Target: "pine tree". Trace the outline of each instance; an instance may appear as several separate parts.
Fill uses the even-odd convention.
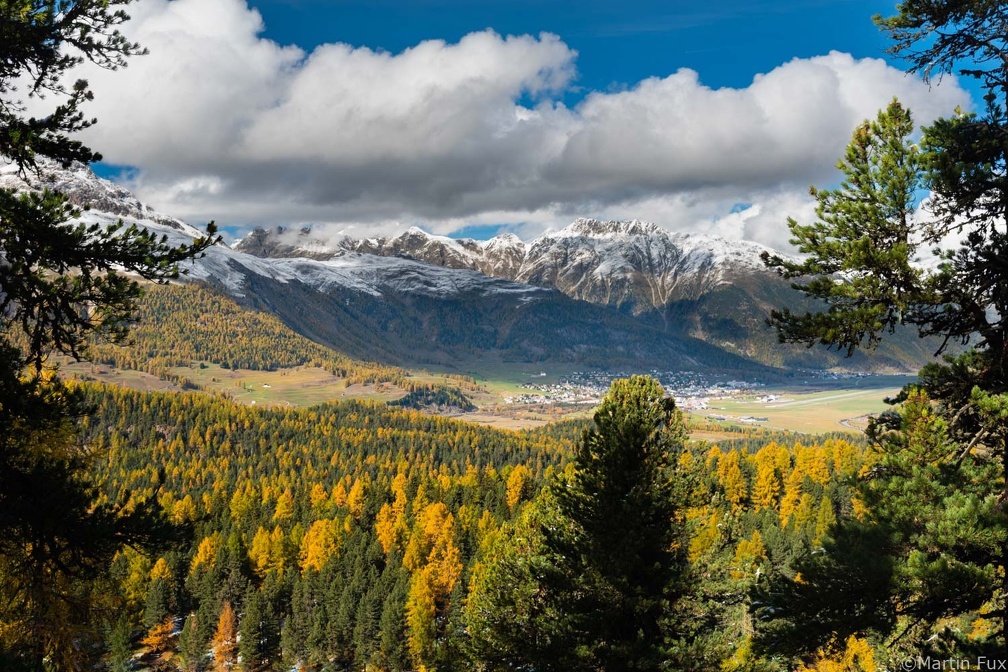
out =
[[[408,652],[406,644],[407,638],[406,633],[405,612],[410,583],[408,573],[400,570],[392,590],[386,598],[383,604],[379,624],[379,645],[378,658],[382,665],[391,670],[406,670],[410,668]]]
[[[273,617],[272,608],[262,591],[250,586],[244,600],[244,613],[240,623],[239,653],[242,663],[242,669],[248,672],[255,672],[262,669],[273,653],[277,643],[278,625]]]
[[[874,19],[893,40],[891,51],[910,62],[910,70],[929,80],[952,72],[977,81],[984,92],[984,110],[975,114],[959,111],[924,128],[919,148],[908,141],[913,128],[909,114],[894,104],[857,132],[840,167],[847,177],[839,190],[815,191],[820,222],[805,227],[789,222],[795,242],[807,256],[800,264],[770,257],[767,261],[789,277],[812,277],[797,287],[829,304],[826,313],[795,315],[781,310],[770,318],[779,329],[782,340],[809,344],[820,343],[848,351],[877,344],[882,335],[903,322],[940,341],[939,353],[955,342],[971,349],[921,370],[919,384],[947,424],[948,437],[966,459],[995,459],[1002,476],[987,496],[1008,498],[1008,423],[997,409],[1008,406],[1008,242],[1004,221],[1008,208],[1008,52],[1008,7],[1003,2],[906,0],[898,5],[896,15]],[[1002,515],[987,518],[978,534],[1002,541],[996,572],[1002,582],[991,595],[985,584],[969,584],[970,600],[986,594],[992,598],[987,608],[999,611],[1001,647],[1008,643],[1008,520]],[[935,271],[926,273],[913,263],[919,249],[939,248],[941,263]],[[912,216],[916,200],[913,192],[922,187],[930,191],[921,219]],[[917,549],[927,556],[926,544]],[[909,399],[908,389],[899,400]]]
[[[551,489],[546,489],[524,509],[518,518],[485,540],[473,576],[465,608],[466,629],[469,634],[469,654],[482,669],[524,671],[578,669],[577,653],[569,648],[567,638],[559,635],[569,625],[558,610],[561,600],[562,581],[548,581],[547,578],[563,572],[563,559],[551,553],[546,546],[544,529],[571,524],[559,516],[555,497]]]
[[[806,257],[799,262],[763,253],[764,261],[789,278],[810,277],[809,281],[793,283],[795,288],[829,306],[826,312],[795,314],[788,309],[773,311],[769,322],[776,327],[781,341],[825,345],[852,353],[859,347],[876,347],[883,333],[892,331],[928,303],[928,292],[923,286],[923,272],[913,265],[920,244],[913,237],[916,193],[920,184],[920,152],[908,139],[914,128],[910,113],[895,99],[873,122],[866,121],[856,129],[844,156],[836,165],[845,177],[838,189],[810,189],[817,202],[817,221],[807,225],[788,218],[793,243]]]
[[[133,653],[132,638],[132,628],[128,619],[121,618],[109,627],[106,639],[106,645],[108,652],[107,664],[109,672],[129,672],[132,668],[131,662]]]
[[[194,613],[189,615],[185,620],[179,639],[180,666],[183,672],[195,672],[201,668],[208,647],[205,641],[201,641],[200,633],[197,623],[198,616]]]
[[[88,456],[74,438],[72,419],[80,413],[80,401],[45,365],[54,352],[83,357],[86,343],[95,335],[122,340],[141,289],[123,270],[160,282],[179,275],[178,263],[200,252],[215,241],[212,225],[206,238],[177,248],[138,227],[89,225],[72,221],[82,213],[61,194],[46,190],[22,194],[0,188],[0,341],[0,656],[20,667],[40,670],[44,662],[70,668],[99,649],[101,618],[95,613],[97,582],[122,544],[154,546],[167,533],[154,508],[137,501],[128,511],[115,504],[99,504],[88,480]],[[142,50],[116,30],[128,18],[122,9],[126,0],[18,0],[0,3],[0,160],[14,164],[21,176],[33,181],[50,161],[65,167],[76,161],[88,163],[102,157],[71,136],[95,123],[81,109],[92,94],[84,80],[70,83],[69,70],[84,59],[114,69]],[[47,113],[27,115],[25,103],[29,98],[41,105],[54,101]]]
[[[169,612],[169,587],[167,582],[163,578],[159,578],[152,581],[149,586],[148,591],[143,618],[144,625],[149,628],[163,621]]]

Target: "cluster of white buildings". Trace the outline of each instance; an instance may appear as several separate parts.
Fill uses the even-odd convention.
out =
[[[528,383],[521,385],[529,392],[505,397],[505,403],[519,405],[586,404],[598,404],[614,379],[628,377],[629,373],[574,372],[554,383]],[[725,399],[752,392],[756,388],[763,387],[763,383],[736,380],[712,381],[703,374],[691,371],[671,372],[651,371],[647,373],[656,378],[667,392],[674,397],[678,406],[687,411],[706,410],[711,399]]]

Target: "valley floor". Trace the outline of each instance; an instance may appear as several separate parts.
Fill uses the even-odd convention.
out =
[[[690,414],[727,427],[750,426],[808,433],[863,430],[869,417],[887,409],[884,399],[894,396],[911,378],[906,376],[798,377],[788,384],[765,385],[754,382],[724,380],[707,381],[692,373],[657,373],[682,408]],[[438,414],[492,427],[511,429],[535,428],[561,420],[588,418],[612,379],[626,374],[563,371],[553,368],[546,372],[526,363],[509,371],[495,370],[496,379],[479,379],[478,389],[466,391],[478,409],[470,412],[443,411]],[[205,363],[188,367],[173,367],[170,372],[207,392],[225,394],[237,402],[249,405],[305,407],[332,401],[351,400],[397,401],[407,393],[392,383],[352,384],[320,367],[304,366],[267,371],[222,368],[218,365]],[[177,383],[143,372],[116,368],[102,364],[66,362],[60,367],[64,375],[143,391],[181,389]],[[412,371],[410,379],[422,383],[445,382],[441,375],[424,371]]]

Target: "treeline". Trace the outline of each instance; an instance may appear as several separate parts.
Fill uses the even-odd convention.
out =
[[[332,404],[309,409],[254,409],[202,394],[143,393],[89,386],[85,389],[95,410],[83,424],[97,460],[94,467],[107,500],[156,500],[168,518],[189,531],[185,541],[156,558],[125,550],[113,563],[118,620],[105,642],[110,663],[120,666],[139,650],[155,668],[191,670],[240,660],[243,669],[473,669],[485,664],[469,633],[474,571],[500,552],[496,541],[513,528],[547,483],[561,473],[584,423],[567,423],[525,433],[494,430],[369,403]],[[818,544],[834,520],[858,515],[858,504],[847,484],[870,460],[861,445],[831,438],[822,442],[771,442],[754,451],[721,448],[695,441],[682,456],[682,466],[692,485],[687,510],[688,560],[696,570],[690,606],[695,611],[697,664],[740,665],[752,630],[746,595],[762,574],[786,570],[794,558]]]
[[[320,367],[343,379],[347,385],[389,383],[407,391],[408,397],[400,405],[418,410],[444,406],[466,411],[475,408],[463,390],[475,391],[480,387],[471,376],[447,375],[444,382],[424,382],[416,379],[406,370],[371,362],[355,360],[308,339],[293,331],[273,314],[247,309],[205,285],[190,283],[182,285],[153,285],[148,287],[139,303],[136,319],[127,342],[119,345],[96,341],[89,345],[89,354],[95,363],[123,369],[142,371],[174,383],[184,390],[200,389],[200,385],[177,368],[217,364],[224,368],[271,371],[298,366]]]

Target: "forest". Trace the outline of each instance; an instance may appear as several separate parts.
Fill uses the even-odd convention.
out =
[[[495,627],[481,612],[488,601],[501,619],[514,616],[486,586],[499,564],[514,561],[516,535],[526,535],[552,495],[545,485],[570,474],[573,445],[585,428],[580,422],[538,431],[506,432],[360,402],[297,410],[254,409],[195,393],[144,393],[85,386],[86,401],[96,409],[84,419],[85,436],[95,455],[94,472],[102,501],[154,500],[169,522],[186,530],[186,536],[161,555],[146,555],[127,548],[114,557],[109,568],[114,590],[90,602],[117,616],[105,634],[109,666],[127,670],[134,655],[144,651],[144,663],[160,669],[225,669],[241,663],[244,669],[500,669],[493,635],[474,636]],[[694,441],[678,457],[677,471],[690,488],[682,494],[682,516],[691,531],[684,548],[691,571],[704,578],[681,599],[697,629],[682,661],[698,668],[738,658],[737,669],[751,662],[738,652],[751,648],[752,626],[745,598],[760,576],[787,570],[794,558],[820,544],[837,517],[855,517],[858,503],[849,483],[872,459],[863,442],[842,438],[781,443],[754,436],[726,449]]]

